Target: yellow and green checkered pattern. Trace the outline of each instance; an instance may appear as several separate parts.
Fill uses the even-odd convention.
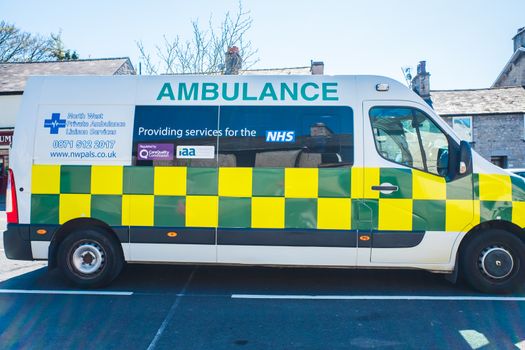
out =
[[[444,231],[464,231],[481,221],[498,219],[512,221],[521,226],[525,226],[524,184],[511,176],[476,174],[448,183],[443,178],[415,170],[388,168],[217,168],[33,165],[32,176],[31,224],[61,224],[78,217],[94,217],[114,226],[209,227],[273,229],[294,228],[333,230],[363,229],[403,231],[421,230]],[[387,195],[371,190],[371,186],[388,183],[399,187],[399,191]]]

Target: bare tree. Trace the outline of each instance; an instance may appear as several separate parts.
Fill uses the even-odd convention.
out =
[[[44,36],[23,31],[11,24],[4,21],[0,21],[0,62],[26,62],[52,60],[58,60],[77,59],[78,57],[75,51],[66,50],[63,45],[60,32],[57,34],[51,34],[48,38]]]
[[[205,30],[200,26],[197,19],[191,22],[193,28],[191,40],[184,40],[177,36],[171,40],[164,34],[162,45],[155,46],[155,58],[150,54],[141,41],[136,42],[145,74],[174,74],[178,73],[189,74],[208,74],[221,73],[224,69],[224,62],[225,54],[230,47],[239,46],[239,53],[242,58],[242,66],[246,69],[251,67],[258,62],[258,50],[254,49],[251,42],[246,37],[253,23],[250,12],[243,9],[242,2],[239,2],[237,12],[233,15],[228,11],[219,26],[214,26],[211,15],[208,22],[208,26]]]

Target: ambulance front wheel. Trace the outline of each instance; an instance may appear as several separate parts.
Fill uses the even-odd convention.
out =
[[[58,251],[58,263],[61,270],[65,276],[75,284],[83,288],[97,288],[107,285],[116,278],[122,269],[124,261],[123,254],[119,242],[108,232],[103,229],[97,227],[74,230],[67,235],[60,245]]]
[[[498,229],[492,229],[485,231],[473,233],[475,236],[467,242],[467,244],[460,257],[463,276],[468,283],[474,288],[485,293],[510,293],[525,283],[525,246],[524,242],[510,232]]]

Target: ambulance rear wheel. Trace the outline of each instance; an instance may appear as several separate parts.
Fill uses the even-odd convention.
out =
[[[93,228],[81,229],[73,231],[66,236],[59,246],[58,253],[58,263],[61,270],[66,277],[75,284],[83,288],[97,288],[107,285],[116,278],[122,269],[124,261],[120,243],[108,232],[103,229],[94,226]]]
[[[477,235],[471,239],[467,244],[460,257],[463,276],[465,279],[473,288],[485,293],[510,293],[525,282],[525,244],[517,237],[511,233],[500,229],[493,229],[473,234]]]

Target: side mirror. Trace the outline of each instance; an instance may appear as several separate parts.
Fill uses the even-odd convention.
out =
[[[466,141],[462,140],[460,144],[459,158],[458,173],[460,176],[464,176],[469,174],[472,173],[472,152],[470,144]]]

